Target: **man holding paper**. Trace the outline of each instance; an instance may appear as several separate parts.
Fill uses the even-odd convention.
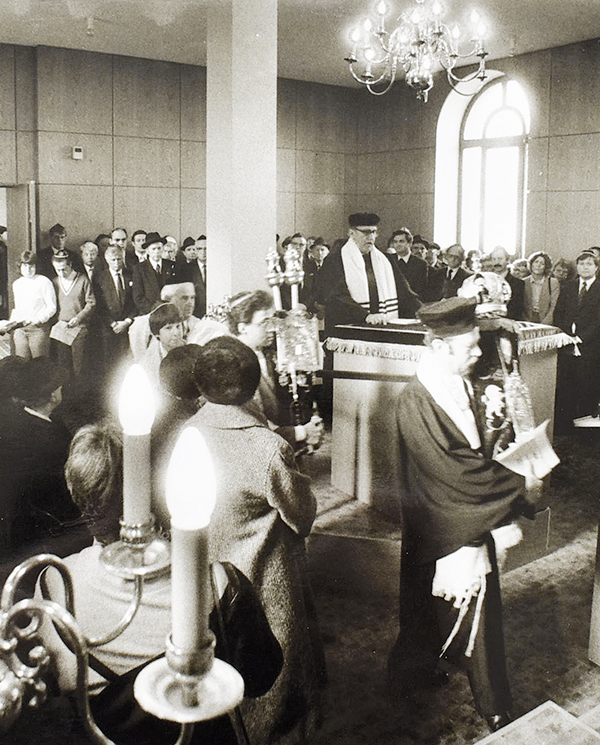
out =
[[[390,688],[403,696],[416,688],[438,686],[444,683],[447,675],[436,668],[441,656],[467,671],[477,709],[494,732],[509,722],[511,701],[505,663],[498,564],[506,550],[520,540],[520,529],[513,521],[522,514],[533,517],[533,505],[527,501],[528,489],[540,485],[532,470],[526,479],[503,466],[485,452],[473,404],[473,388],[469,377],[480,357],[479,334],[475,316],[475,300],[455,297],[423,306],[417,315],[427,328],[427,350],[423,353],[415,376],[401,392],[398,404],[398,422],[402,460],[401,500],[403,520],[403,536],[400,596],[400,633],[389,660]]]

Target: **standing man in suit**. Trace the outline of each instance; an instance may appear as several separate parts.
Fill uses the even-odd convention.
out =
[[[525,288],[523,280],[519,279],[511,274],[509,270],[509,266],[510,258],[508,253],[502,246],[497,246],[489,255],[492,266],[492,271],[506,280],[510,287],[512,295],[507,307],[507,316],[514,320],[523,320],[525,315],[524,300],[524,296]]]
[[[454,244],[447,249],[444,254],[446,265],[446,269],[436,276],[436,289],[432,284],[430,299],[433,301],[457,296],[458,290],[464,281],[471,274],[461,267],[464,260],[464,249],[458,244]]]
[[[164,285],[177,283],[177,276],[175,262],[167,259],[162,259],[162,250],[167,240],[154,231],[147,234],[143,247],[147,252],[147,260],[140,263],[133,269],[133,300],[138,313],[143,315],[149,313],[160,298],[160,291]]]
[[[558,424],[567,425],[573,419],[596,419],[598,415],[598,404],[600,400],[600,376],[598,372],[600,368],[600,284],[597,279],[600,260],[591,250],[585,250],[576,259],[577,278],[563,283],[554,314],[554,323],[566,333],[578,337],[580,341],[577,346],[581,356],[574,356],[572,348],[566,348],[559,358],[556,407]]]
[[[202,318],[206,312],[206,238],[203,239],[203,245],[199,250],[198,245],[201,241],[195,241],[191,236],[184,240],[181,250],[182,256],[179,262],[179,268],[180,280],[183,282],[190,282],[194,285],[195,295],[194,315],[198,318]]]
[[[426,299],[428,271],[427,262],[412,253],[411,249],[413,241],[413,236],[408,228],[401,228],[393,232],[389,240],[386,255],[391,262],[397,266],[412,290],[422,300]]]
[[[40,250],[37,254],[36,268],[38,274],[42,274],[52,281],[57,275],[53,265],[53,258],[58,254],[66,251],[69,257],[72,267],[79,272],[83,270],[80,256],[74,252],[66,248],[67,231],[61,224],[57,223],[50,228],[49,232],[50,246]]]
[[[105,253],[105,259],[108,270],[95,273],[93,285],[96,299],[96,306],[103,344],[104,362],[107,369],[122,360],[129,352],[129,347],[127,330],[132,323],[135,312],[132,290],[133,282],[131,273],[125,266],[124,251],[116,246],[109,246]]]

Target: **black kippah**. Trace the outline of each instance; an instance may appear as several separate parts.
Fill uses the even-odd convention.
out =
[[[453,297],[424,305],[417,311],[417,318],[431,331],[438,337],[445,338],[460,335],[472,331],[476,326],[475,310],[477,302],[475,298]]]
[[[350,227],[364,226],[379,225],[380,219],[378,215],[374,213],[356,213],[349,216],[349,223]]]

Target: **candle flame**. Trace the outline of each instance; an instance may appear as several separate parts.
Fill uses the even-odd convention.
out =
[[[127,372],[120,392],[118,412],[121,425],[126,435],[145,435],[150,433],[155,416],[155,400],[153,388],[146,374],[141,366],[134,363]]]
[[[180,436],[175,446],[167,469],[166,486],[166,499],[173,526],[182,530],[196,530],[208,526],[216,501],[216,479],[212,459],[204,438],[196,427],[186,427]]]

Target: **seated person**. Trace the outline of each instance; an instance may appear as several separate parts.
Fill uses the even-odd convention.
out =
[[[53,413],[62,401],[62,388],[67,378],[67,372],[47,358],[36,358],[23,363],[11,371],[12,405],[4,409],[0,424],[0,481],[2,485],[1,520],[10,536],[7,540],[8,547],[13,549],[30,544],[34,541],[49,541],[51,536],[58,534],[72,521],[78,520],[79,512],[69,496],[63,473],[71,437],[63,423],[53,418]]]
[[[25,359],[48,356],[50,349],[50,322],[57,310],[56,293],[51,280],[36,270],[36,255],[28,250],[20,254],[19,263],[20,277],[13,282],[14,307],[8,321],[0,321],[0,333],[12,331],[12,346],[16,355]]]
[[[106,425],[87,425],[77,432],[73,440],[65,470],[66,479],[74,499],[87,519],[95,540],[93,545],[64,559],[73,581],[76,616],[79,626],[88,637],[103,637],[115,628],[127,610],[133,595],[133,582],[108,573],[99,561],[102,548],[118,538],[122,499],[122,445],[119,432]],[[171,630],[171,583],[169,574],[146,580],[140,606],[130,625],[115,639],[95,648],[89,659],[90,679],[91,707],[97,723],[116,744],[138,742],[148,745],[175,742],[180,726],[159,720],[141,710],[130,691],[128,696],[123,696],[141,667],[164,653],[166,639]],[[210,615],[210,625],[217,635],[216,656],[234,665],[245,679],[245,696],[261,696],[269,690],[282,667],[281,651],[269,628],[262,610],[246,577],[231,565],[223,564],[213,568],[214,593],[225,622],[225,638],[220,628],[215,609]],[[76,659],[55,631],[50,621],[46,620],[42,629],[44,644],[52,654],[60,688],[66,692],[74,690],[76,683]],[[192,741],[235,745],[237,741],[226,716],[195,726]],[[64,606],[64,585],[57,571],[50,567],[40,580],[40,593]],[[226,648],[240,652],[228,656]]]
[[[149,315],[149,327],[153,338],[144,354],[139,361],[139,363],[155,386],[158,386],[158,377],[160,364],[169,351],[184,345],[181,314],[175,305],[170,303],[159,303]]]

